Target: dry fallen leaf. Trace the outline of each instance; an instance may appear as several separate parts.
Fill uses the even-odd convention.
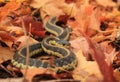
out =
[[[115,69],[117,70],[114,70],[114,75],[116,79],[120,82],[120,74],[119,69]]]
[[[6,19],[5,18],[9,13],[14,11],[19,8],[21,3],[18,3],[14,1],[12,1],[10,2],[0,9],[0,13],[1,11],[0,16],[0,22],[4,20],[2,19]]]
[[[13,43],[20,42],[20,44],[18,48],[19,49],[26,45],[26,43],[27,43],[29,44],[29,45],[34,44],[39,42],[37,41],[31,37],[26,36],[22,36],[20,37],[16,40],[17,41]],[[27,40],[25,39],[28,39],[28,42],[25,41]]]
[[[107,81],[111,82],[115,81],[114,77],[111,75],[113,75],[113,71],[111,66],[108,66],[107,62],[108,63],[110,64],[113,56],[114,55],[111,50],[110,48],[110,46],[108,51],[111,51],[109,57],[107,52],[105,59],[106,58],[108,62],[104,61],[104,57],[101,57],[105,54],[100,48],[90,41],[88,37],[87,36],[87,40],[84,38],[80,38],[81,35],[82,33],[78,31],[81,30],[88,36],[90,36],[90,40],[92,35],[93,36],[93,40],[97,41],[98,40],[104,41],[102,40],[107,36],[99,36],[101,37],[96,36],[95,40],[93,35],[97,34],[98,31],[99,33],[101,21],[100,18],[105,17],[107,17],[111,19],[117,15],[119,14],[115,14],[113,17],[113,13],[110,12],[108,15],[108,11],[106,14],[107,7],[115,7],[116,5],[117,4],[112,1],[108,0],[96,0],[96,3],[94,0],[75,0],[68,4],[66,0],[32,0],[31,6],[35,8],[39,8],[40,9],[40,13],[43,20],[47,16],[51,16],[49,17],[55,16],[59,17],[60,15],[64,15],[66,14],[71,16],[69,17],[74,17],[72,21],[68,22],[71,26],[73,30],[72,34],[75,40],[71,41],[70,41],[72,49],[73,47],[78,59],[78,66],[73,73],[74,80],[75,79],[77,79],[82,81],[83,82],[98,82]],[[36,68],[34,69],[28,69],[27,72],[28,70],[27,76],[25,73],[26,70],[25,69],[23,70],[22,68],[22,72],[24,75],[30,82],[32,78],[32,77],[37,74],[42,74],[46,72],[48,70],[41,70]],[[19,4],[15,3],[14,3],[11,5],[16,4],[16,6],[11,6],[9,10],[9,8],[10,2],[6,8],[6,6],[0,9],[0,10],[3,9],[2,12],[1,14],[0,12],[0,20],[1,20],[11,11],[13,11],[17,9],[16,7],[20,8],[19,7]],[[29,38],[30,42],[28,43],[36,43],[37,41],[30,37],[22,36],[17,38],[16,42],[21,42],[20,46],[19,44],[19,48],[20,48],[26,44],[26,38]],[[87,58],[83,56],[86,54],[89,54],[91,49],[93,51],[95,58],[96,61],[86,61]],[[118,71],[115,71],[115,75],[114,75],[119,81],[119,76],[120,76]],[[10,48],[13,42],[5,42]],[[3,54],[7,55],[5,54],[7,53],[1,52],[0,52],[2,55],[2,59],[5,59]],[[16,0],[14,1],[20,2],[25,1],[29,1],[27,0]],[[105,49],[106,45],[103,45],[102,49]],[[117,19],[118,24],[119,26],[119,19]],[[8,53],[6,54],[10,56],[11,53]],[[91,2],[93,1],[93,3],[91,6],[90,2]],[[97,9],[97,6],[99,6],[100,9]],[[105,11],[103,12],[102,13],[102,8]],[[16,29],[10,28],[14,31]],[[0,47],[0,50],[4,50]],[[113,28],[114,26],[116,24],[113,24]],[[19,33],[19,31],[15,31],[18,33]],[[1,40],[2,40],[1,36],[0,39]],[[78,39],[75,38],[79,37]],[[108,39],[110,38],[108,37],[107,37]],[[9,49],[8,52],[10,52]],[[105,78],[103,78],[104,75]],[[7,12],[4,11],[6,10]],[[4,0],[0,0],[2,1]],[[8,11],[7,9],[8,7]],[[88,43],[87,41],[88,39]],[[100,71],[101,69],[101,73]]]
[[[23,78],[8,78],[6,79],[0,79],[1,82],[23,82]]]
[[[13,51],[6,47],[1,47],[1,44],[0,47],[0,63],[1,63],[12,58],[14,53]]]
[[[33,68],[29,69],[27,69],[27,74],[25,69],[21,69],[21,71],[23,74],[26,80],[27,78],[28,82],[31,82],[33,77],[38,74],[43,74],[47,72],[47,70],[45,69]]]
[[[62,14],[63,14],[62,10],[57,7],[59,6],[55,4],[58,2],[58,3],[63,5],[62,2],[63,1],[60,1],[56,0],[58,1],[50,0],[41,0],[37,1],[39,0],[34,0],[34,2],[30,5],[36,8],[40,8],[41,15],[42,19],[48,15],[53,16],[58,16]],[[56,13],[56,11],[57,11],[57,12]],[[53,14],[53,12],[54,12],[54,13]]]
[[[117,5],[113,2],[111,1],[113,0],[96,0],[100,5],[107,6],[114,6]],[[103,3],[104,3],[104,4],[103,5]]]
[[[80,31],[82,35],[83,33],[83,35],[86,39],[88,43],[90,48],[92,49],[94,53],[92,54],[94,57],[99,66],[99,68],[101,72],[104,77],[103,82],[109,81],[110,82],[117,82],[117,81],[113,75],[114,72],[112,71],[114,71],[112,67],[112,65],[108,65],[104,58],[104,52],[103,51],[96,42],[93,41],[81,31]],[[108,73],[109,71],[109,75]],[[101,60],[102,60],[102,61],[101,62]]]
[[[80,49],[76,54],[78,61],[78,67],[74,70],[73,75],[74,79],[81,80],[81,82],[102,82],[103,78],[98,66],[96,62],[94,61],[86,61],[86,59],[83,55],[82,51]],[[97,79],[90,79],[91,76],[95,78]]]
[[[72,40],[70,41],[71,45],[71,46],[74,52],[79,52],[77,51],[82,50],[83,53],[86,58],[89,58],[89,55],[88,54],[90,53],[89,46],[85,38],[83,37],[79,37],[79,38],[74,39],[76,40]],[[84,45],[83,46],[83,44],[84,44]]]
[[[55,0],[57,1],[51,0],[41,0],[37,1],[39,0],[34,0],[34,2],[30,5],[36,8],[40,8],[40,11],[42,19],[44,19],[47,15],[48,17],[48,15],[52,17],[53,16],[58,16],[66,14],[71,15],[69,16],[74,17],[76,12],[76,7],[74,3],[69,4],[65,3],[65,0]]]

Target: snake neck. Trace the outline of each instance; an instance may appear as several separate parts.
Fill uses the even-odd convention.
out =
[[[70,31],[69,29],[71,28],[65,28],[65,29],[57,25],[56,24],[57,18],[55,17],[51,18],[45,25],[46,26],[44,26],[47,31],[53,34],[59,38],[64,40],[68,40],[69,39]]]

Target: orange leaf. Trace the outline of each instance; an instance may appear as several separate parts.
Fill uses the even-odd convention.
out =
[[[10,34],[5,31],[0,31],[0,36],[1,40],[6,41],[11,41],[11,42],[15,41],[15,37],[11,36]]]
[[[64,73],[62,74],[58,74],[58,75],[54,72],[53,71],[46,68],[47,69],[43,68],[45,69],[41,68],[42,69],[38,68],[29,68],[31,69],[27,69],[27,74],[25,69],[21,69],[21,71],[25,77],[26,80],[28,80],[28,82],[31,82],[33,80],[34,76],[38,75],[42,75],[46,74],[47,75],[51,75],[53,78],[60,79],[59,77],[63,77],[64,79],[65,74]],[[41,78],[40,80],[42,80]],[[70,74],[69,73],[69,75],[70,75]]]
[[[40,31],[34,30],[30,32],[32,33],[32,34],[37,36],[41,38],[44,38],[45,36],[46,31]]]
[[[93,8],[95,8],[91,5],[87,6],[85,8],[85,13],[90,16],[91,14],[92,16]]]
[[[118,82],[113,75],[113,70],[112,66],[107,64],[107,63],[104,59],[104,54],[102,49],[95,43],[86,35],[80,30],[80,32],[86,39],[88,43],[90,48],[93,49],[94,54],[93,55],[96,61],[97,62],[101,72],[104,77],[104,78],[103,82]],[[108,73],[109,73],[109,74],[108,75]]]
[[[33,68],[31,69],[27,69],[27,70],[27,74],[25,69],[23,69],[21,71],[28,81],[29,82],[31,82],[32,78],[36,75],[38,74],[42,74],[46,72],[47,71],[43,69]]]
[[[69,4],[77,1],[75,0],[65,0],[65,2]]]
[[[85,56],[83,54],[81,48],[76,54],[78,60],[78,64],[77,68],[73,71],[73,78],[77,80],[80,80],[82,82],[96,82],[100,81],[101,82],[103,79],[103,77],[101,73],[100,72],[99,68],[97,64],[97,62],[93,61],[87,61]],[[90,79],[92,77],[95,79]]]
[[[12,1],[8,3],[7,3],[4,7],[0,9],[0,21],[6,17],[9,13],[14,11],[20,7],[20,3],[19,3]]]

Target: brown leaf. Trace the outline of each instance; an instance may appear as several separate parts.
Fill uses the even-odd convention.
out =
[[[77,38],[74,40],[72,40],[70,41],[71,45],[72,48],[74,49],[72,50],[76,52],[82,49],[83,53],[88,53],[89,51],[89,46],[85,38],[84,37],[81,37]],[[81,45],[84,44],[86,45]]]
[[[109,65],[112,64],[114,56],[115,56],[116,52],[115,53],[115,48],[112,47],[109,43],[109,41],[105,41],[101,43],[100,42],[100,46],[103,51],[103,52],[105,55],[106,61]]]
[[[101,16],[101,12],[98,10],[94,10],[91,15],[90,17],[90,21],[89,28],[93,29],[97,31],[101,30],[100,29],[100,22],[99,17]]]
[[[99,66],[101,72],[104,77],[104,78],[103,82],[108,82],[106,81],[113,82],[117,82],[117,81],[113,75],[113,69],[111,65],[108,65],[103,57],[104,53],[103,52],[98,46],[99,45],[97,45],[87,36],[81,31],[80,30],[81,35],[82,33],[83,35],[86,39],[88,42],[91,49],[93,49],[94,54],[93,55],[95,59]],[[101,62],[101,60],[102,60],[102,61]]]
[[[69,4],[77,1],[75,0],[65,0],[65,2]]]
[[[7,47],[1,47],[0,45],[0,63],[1,63],[12,58],[14,53],[14,52]]]
[[[109,0],[96,0],[98,4],[105,6],[115,6],[115,3]],[[104,4],[103,5],[103,3],[104,3]]]
[[[8,78],[6,79],[0,79],[2,82],[11,82],[9,81],[14,82],[22,82],[23,80],[23,78]]]
[[[36,8],[40,8],[41,14],[42,19],[48,15],[51,16],[58,16],[62,14],[63,14],[62,10],[57,7],[59,6],[55,4],[63,5],[63,0],[60,1],[56,0],[57,1],[51,0],[43,0],[37,1],[39,0],[34,0],[34,1],[31,5]]]
[[[31,82],[33,77],[38,74],[42,74],[46,72],[46,69],[43,69],[33,68],[31,69],[27,69],[27,70],[27,74],[25,69],[23,69],[21,71],[23,74],[25,78],[26,79],[30,82]]]
[[[21,36],[21,37],[17,38],[17,40],[14,43],[14,44],[17,44],[17,42],[20,42],[20,44],[17,46],[17,49],[19,50],[21,48],[23,47],[26,46],[27,43],[30,45],[32,44],[38,43],[39,42],[34,39],[32,37],[29,37],[29,36]],[[28,40],[27,40],[28,39]],[[28,41],[28,42],[27,41]]]
[[[114,74],[115,78],[119,81],[117,82],[120,82],[120,77],[119,79],[120,75],[120,71],[117,69],[115,71],[114,69]]]
[[[22,24],[21,25],[23,19],[23,21],[25,26],[26,32],[30,33],[35,36],[37,36],[41,38],[45,37],[45,32],[47,31],[44,30],[42,22],[35,20],[34,19],[32,16],[28,15],[23,15],[25,16],[17,17],[18,18],[14,19],[13,24],[18,26],[22,28]],[[24,29],[22,29],[22,30],[23,30]]]
[[[13,35],[12,37],[11,34],[10,34],[5,31],[0,31],[0,41],[4,42],[5,44],[11,48],[11,47],[13,43],[16,39]],[[3,37],[3,35],[4,35],[4,36]]]
[[[79,50],[76,54],[78,61],[78,65],[76,69],[74,70],[73,75],[74,79],[80,80],[82,82],[99,82],[100,81],[101,82],[103,79],[102,74],[101,74],[98,66],[96,62],[94,61],[87,61],[85,57],[83,56],[82,51],[83,50]],[[90,79],[92,77],[95,79]]]
[[[51,0],[43,0],[39,1],[35,0],[31,5],[36,8],[40,8],[41,16],[43,20],[46,16],[52,16],[50,17],[54,16],[58,16],[62,15],[67,14],[73,17],[75,14],[75,5],[73,4],[69,4],[65,3],[65,0],[55,0],[57,1]]]
[[[12,2],[7,3],[5,6],[0,9],[0,13],[1,11],[0,16],[0,21],[2,21],[9,13],[14,11],[19,8],[21,3],[18,3],[14,1],[10,1]]]
[[[17,26],[11,26],[13,25],[9,26],[11,25],[5,25],[7,26],[2,26],[1,25],[0,30],[4,30],[5,32],[9,32],[7,33],[11,35],[11,36],[15,36],[16,37],[24,35],[23,29],[21,27]]]
[[[15,41],[16,38],[15,37],[10,35],[10,34],[5,31],[0,31],[0,37],[2,41],[11,41],[11,42]],[[3,35],[4,35],[4,36],[3,37]]]

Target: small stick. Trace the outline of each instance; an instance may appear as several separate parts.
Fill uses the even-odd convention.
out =
[[[27,48],[26,53],[27,51],[26,60],[26,65],[24,77],[23,82],[26,81],[27,72],[29,63],[29,54],[30,56],[29,47],[29,40],[28,42],[29,38],[29,34],[27,39],[26,37],[26,50]],[[27,38],[27,34],[24,23],[23,18],[21,19],[22,21],[22,25],[24,33],[24,34]],[[31,25],[30,23],[30,27],[31,29]]]
[[[1,64],[0,63],[0,67],[1,67],[7,72],[14,77],[18,77],[15,75],[14,75],[8,70]]]

